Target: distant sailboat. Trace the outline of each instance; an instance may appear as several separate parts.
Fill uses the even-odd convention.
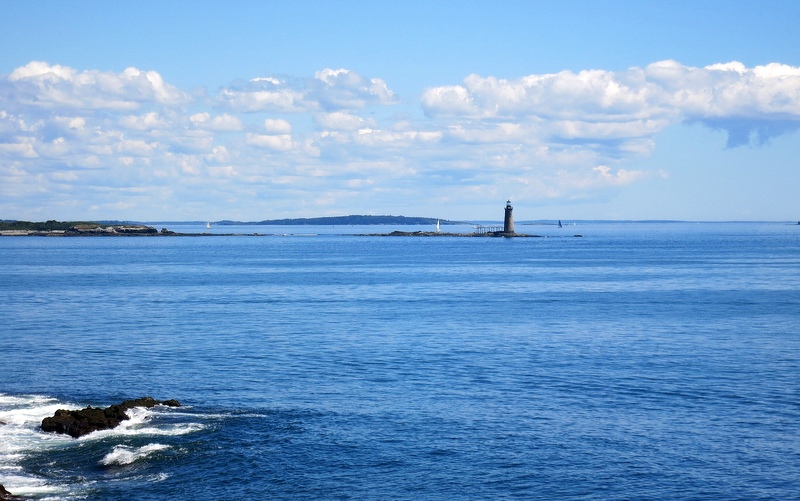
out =
[[[558,227],[561,228],[563,227],[562,224],[561,220],[559,220],[558,223]]]
[[[210,222],[207,222],[206,227],[207,229],[211,229],[211,227]]]
[[[440,232],[440,221],[441,220],[437,219],[436,231],[437,233]]]

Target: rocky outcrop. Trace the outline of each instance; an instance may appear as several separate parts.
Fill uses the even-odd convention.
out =
[[[82,436],[95,431],[114,428],[129,417],[125,411],[135,407],[153,407],[157,405],[163,405],[177,407],[181,405],[177,400],[158,401],[149,396],[137,399],[127,400],[117,405],[112,405],[104,409],[89,407],[79,410],[66,410],[60,409],[55,412],[54,416],[45,418],[42,422],[41,427],[43,431],[67,434],[75,438]]]
[[[20,501],[24,499],[24,498],[12,494],[6,490],[2,484],[0,484],[0,501],[13,501],[17,500]]]
[[[152,227],[141,225],[77,225],[69,227],[66,231],[67,235],[154,235],[158,234],[158,231]]]
[[[52,222],[55,224],[37,223],[20,224],[15,226],[0,224],[0,236],[154,236],[160,234],[155,228],[143,225],[102,225],[94,223],[83,223],[65,227],[66,223]]]
[[[516,233],[505,233],[501,231],[484,232],[480,233],[476,232],[472,233],[457,233],[426,231],[418,231],[408,232],[396,230],[389,233],[363,234],[358,236],[384,236],[419,237],[518,237],[522,238],[531,237],[540,237],[540,235]]]

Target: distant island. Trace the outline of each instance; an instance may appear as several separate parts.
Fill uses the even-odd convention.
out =
[[[434,225],[438,222],[442,225],[450,225],[465,224],[467,223],[434,218],[379,215],[348,215],[346,216],[340,216],[305,218],[291,218],[266,220],[255,222],[244,222],[224,220],[216,222],[217,225],[329,225],[333,226],[338,225]]]
[[[0,236],[211,236],[240,235],[261,236],[261,234],[230,234],[205,232],[201,233],[186,233],[171,231],[163,227],[160,231],[146,224],[134,222],[104,221],[100,222],[84,221],[61,221],[51,220],[40,222],[1,220],[0,225]],[[456,222],[432,218],[393,216],[350,215],[344,216],[266,220],[255,222],[244,222],[225,220],[212,223],[217,226],[268,225],[326,225],[330,226],[341,225],[431,225],[441,224],[446,225],[463,224]],[[173,222],[173,224],[185,224],[188,222]]]
[[[83,221],[71,222],[63,222],[51,220],[43,222],[15,221],[0,221],[0,235],[5,236],[110,236],[157,235],[158,231],[154,227],[138,224],[107,224]]]
[[[217,233],[179,233],[162,228],[160,231],[153,227],[136,223],[124,223],[120,224],[89,222],[82,221],[78,222],[63,222],[52,220],[44,222],[14,221],[0,221],[0,236],[43,236],[47,237],[60,236],[68,237],[97,236],[111,237],[120,236],[227,236]],[[252,236],[261,236],[258,234],[248,234]],[[234,234],[226,234],[230,237]]]
[[[52,220],[41,222],[15,221],[1,220],[0,225],[0,236],[63,236],[68,237],[91,236],[193,236],[197,237],[208,236],[268,236],[261,233],[223,233],[199,232],[189,233],[172,231],[165,228],[158,230],[154,227],[139,223],[106,221],[102,222],[92,222],[82,221],[64,222]],[[469,224],[439,219],[397,216],[375,216],[354,215],[350,216],[269,220],[257,222],[244,222],[222,221],[213,223],[220,226],[229,225],[391,225],[446,225]],[[540,235],[505,232],[498,227],[486,227],[478,225],[472,233],[455,233],[435,231],[393,231],[389,233],[375,233],[356,235],[361,236],[482,237],[536,237]]]

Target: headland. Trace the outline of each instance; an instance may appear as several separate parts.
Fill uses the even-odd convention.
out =
[[[185,236],[264,236],[257,233],[242,234],[230,233],[184,233],[172,231],[163,228],[159,231],[154,227],[142,224],[134,223],[111,224],[91,222],[61,222],[53,220],[43,222],[34,222],[22,221],[0,222],[0,236],[29,236],[52,237],[152,237]]]

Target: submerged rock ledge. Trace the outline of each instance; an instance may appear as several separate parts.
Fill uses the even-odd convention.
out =
[[[138,399],[128,400],[116,405],[112,405],[104,409],[96,408],[89,406],[81,410],[68,410],[58,409],[52,417],[44,418],[41,425],[42,431],[66,434],[78,438],[91,432],[113,428],[119,425],[122,421],[130,419],[125,411],[135,407],[153,407],[157,405],[162,405],[174,407],[181,407],[180,403],[176,400],[157,401],[151,397],[143,397]]]
[[[511,238],[544,238],[543,235],[516,233],[508,233],[500,231],[495,232],[473,233],[451,233],[443,232],[421,231],[408,232],[400,231],[394,231],[390,233],[361,234],[356,236],[387,236],[391,237],[395,236],[410,237],[490,237],[499,238],[497,237]],[[576,234],[572,237],[581,237],[584,235]]]
[[[473,233],[458,233],[427,231],[418,231],[408,232],[396,230],[389,233],[383,233],[361,234],[356,236],[409,236],[432,237],[518,237],[541,237],[541,235],[514,233],[507,233],[500,231],[495,232]]]

